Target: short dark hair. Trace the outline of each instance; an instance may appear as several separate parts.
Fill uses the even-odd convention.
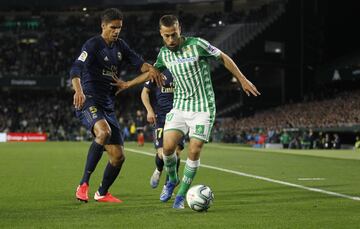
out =
[[[105,22],[106,23],[115,20],[123,20],[123,13],[119,10],[115,8],[109,8],[105,10],[101,13],[101,22]]]
[[[179,23],[178,18],[174,15],[165,15],[161,17],[159,21],[159,27],[163,26],[168,27],[172,26],[177,23]]]

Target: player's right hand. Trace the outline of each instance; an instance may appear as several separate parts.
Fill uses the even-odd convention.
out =
[[[157,69],[152,66],[149,69],[149,73],[150,81],[153,82],[155,81],[158,87],[160,87],[165,84],[165,80],[164,75],[160,73]]]
[[[156,118],[154,112],[148,112],[147,115],[147,121],[151,124],[153,125],[156,124]]]
[[[84,103],[86,98],[83,92],[75,92],[73,99],[73,104],[76,109],[81,109]]]

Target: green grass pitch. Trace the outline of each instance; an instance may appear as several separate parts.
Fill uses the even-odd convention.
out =
[[[234,145],[218,144],[206,144],[201,156],[201,164],[210,167],[200,167],[193,184],[205,184],[211,187],[215,195],[214,205],[205,213],[197,213],[188,208],[181,210],[171,209],[173,199],[166,203],[160,203],[159,196],[164,178],[157,189],[150,189],[149,179],[154,169],[154,157],[145,154],[154,152],[152,143],[140,148],[133,143],[126,143],[126,160],[120,175],[109,192],[125,201],[121,204],[96,203],[92,198],[100,182],[107,158],[105,153],[90,181],[90,200],[87,204],[78,202],[75,198],[74,193],[82,174],[89,142],[51,142],[47,143],[0,143],[0,228],[188,228],[335,228],[360,228],[360,201],[355,198],[360,196],[360,152],[351,150],[328,151],[276,150],[252,149]],[[186,158],[186,148],[181,158]],[[293,188],[287,184],[299,185]],[[308,190],[314,188],[323,192]]]

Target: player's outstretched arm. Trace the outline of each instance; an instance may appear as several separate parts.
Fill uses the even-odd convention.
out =
[[[155,124],[156,120],[155,112],[154,111],[151,105],[150,100],[150,94],[151,90],[148,88],[144,87],[141,93],[141,98],[142,102],[145,107],[147,111],[147,121],[151,124]]]
[[[237,79],[241,84],[242,88],[249,97],[251,94],[255,96],[261,95],[260,94],[260,93],[256,88],[242,73],[232,59],[226,54],[222,52],[221,51],[220,57],[224,65]]]
[[[157,86],[160,87],[165,84],[163,76],[162,75],[158,69],[147,63],[144,63],[141,68],[141,72],[149,72],[149,77],[151,82],[153,82],[155,81]]]
[[[75,77],[73,78],[72,79],[72,84],[73,88],[75,91],[75,93],[73,97],[73,104],[76,109],[80,109],[83,105],[85,101],[85,97],[86,98],[83,92],[81,84],[80,77]]]
[[[118,89],[116,93],[116,95],[122,91],[137,85],[145,82],[149,80],[149,72],[146,72],[139,75],[133,79],[129,81],[123,81],[114,76],[113,77],[113,81],[114,79],[115,83],[111,83],[111,85],[118,87]]]

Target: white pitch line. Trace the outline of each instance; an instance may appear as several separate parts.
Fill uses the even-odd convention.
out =
[[[305,181],[314,181],[325,180],[325,178],[299,178],[296,180]]]
[[[273,183],[281,184],[283,185],[297,188],[320,193],[344,198],[357,201],[360,201],[360,197],[343,194],[325,190],[317,188],[306,187],[306,186],[296,184],[283,181],[269,178],[255,175],[236,171],[208,165],[204,164],[202,164],[199,166],[206,168],[229,173],[251,178],[266,181]],[[129,148],[125,148],[125,151],[129,151],[132,152],[149,156],[153,156],[156,154],[147,152]],[[185,162],[185,159],[180,161]]]

